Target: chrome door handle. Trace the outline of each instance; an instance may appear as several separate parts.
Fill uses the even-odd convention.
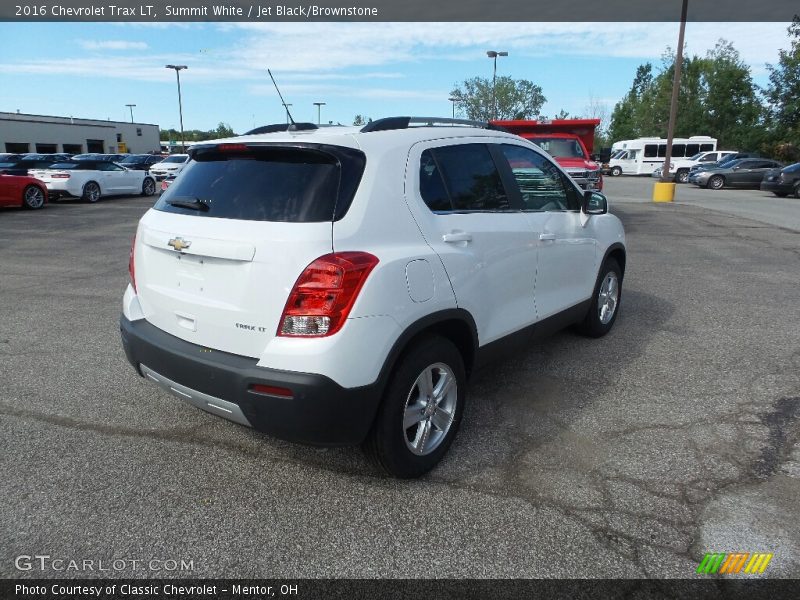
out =
[[[472,235],[468,233],[464,232],[453,232],[442,235],[442,240],[447,243],[469,242],[472,241]]]
[[[543,233],[539,235],[539,240],[544,241],[553,241],[556,239],[556,235],[552,233]]]

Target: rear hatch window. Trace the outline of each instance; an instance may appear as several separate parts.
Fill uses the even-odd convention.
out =
[[[346,213],[358,187],[365,165],[365,157],[360,151],[343,147],[312,144],[281,145],[277,144],[223,144],[194,147],[192,159],[155,205],[156,210],[199,217],[210,217],[254,221],[283,222],[322,222],[340,219]]]

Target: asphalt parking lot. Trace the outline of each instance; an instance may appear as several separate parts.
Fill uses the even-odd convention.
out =
[[[606,192],[627,230],[629,255],[620,317],[610,336],[590,341],[567,331],[473,378],[463,428],[444,463],[421,481],[396,481],[379,476],[356,449],[321,450],[280,442],[190,407],[140,379],[126,361],[119,340],[118,322],[130,243],[137,218],[152,204],[153,198],[116,198],[89,205],[69,201],[38,211],[0,210],[0,495],[0,577],[59,576],[61,572],[19,572],[14,565],[16,555],[46,554],[67,559],[191,559],[191,572],[115,572],[123,576],[332,577],[692,577],[704,552],[774,552],[766,577],[800,577],[800,335],[800,201],[787,200],[783,228],[724,208],[710,210],[687,193],[734,198],[730,205],[763,202],[764,193],[679,189],[678,205],[649,204],[650,179],[609,179]]]

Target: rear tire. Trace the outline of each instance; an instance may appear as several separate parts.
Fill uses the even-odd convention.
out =
[[[684,184],[688,182],[689,174],[688,170],[682,169],[677,172],[676,177],[676,182],[679,183]]]
[[[146,177],[143,182],[142,189],[142,196],[151,196],[155,194],[156,189],[156,185],[154,180],[150,177]]]
[[[431,470],[446,454],[459,428],[465,403],[466,375],[462,356],[452,342],[440,336],[426,336],[406,350],[398,362],[390,379],[371,431],[364,444],[364,451],[387,473],[399,478],[416,478]]]
[[[84,185],[82,197],[83,200],[90,203],[96,203],[100,199],[101,193],[100,187],[97,183],[93,182],[89,182]]]
[[[715,175],[710,178],[706,186],[711,189],[718,190],[722,189],[725,185],[725,181],[723,177],[719,175]]]
[[[23,192],[23,208],[34,210],[43,208],[45,203],[46,197],[42,189],[35,185],[28,185]]]
[[[795,186],[794,190],[794,194],[795,198],[800,199],[800,183],[799,183]]]
[[[622,271],[617,261],[612,258],[608,258],[600,269],[594,290],[592,300],[589,311],[583,321],[575,327],[578,332],[589,337],[597,338],[606,335],[612,328],[619,312],[622,288]]]
[[[622,173],[622,169],[618,166],[614,166],[616,167],[611,168],[610,173],[613,176],[620,176]]]

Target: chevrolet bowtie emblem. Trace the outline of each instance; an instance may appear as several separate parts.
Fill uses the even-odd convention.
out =
[[[191,241],[185,241],[182,237],[177,237],[169,240],[167,245],[171,247],[176,251],[181,252],[185,249],[189,248],[191,245]]]

